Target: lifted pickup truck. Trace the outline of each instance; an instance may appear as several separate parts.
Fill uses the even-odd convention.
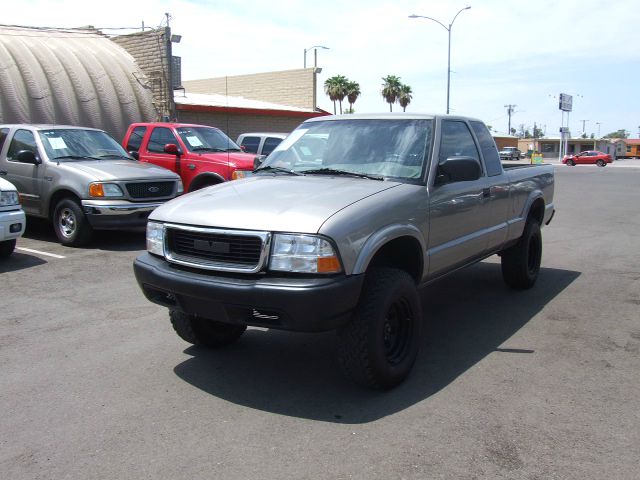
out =
[[[136,228],[145,227],[149,213],[158,206],[182,192],[182,185],[178,175],[158,167],[141,164],[129,157],[119,144],[104,131],[84,127],[49,125],[0,125],[0,135],[6,135],[6,141],[0,147],[0,174],[16,186],[26,215],[51,219],[57,237],[63,245],[78,247],[90,242],[93,230]]]
[[[147,229],[147,251],[133,262],[138,283],[149,301],[168,307],[173,328],[185,341],[214,348],[229,344],[239,338],[248,325],[304,332],[338,330],[340,363],[348,377],[365,386],[384,389],[397,385],[409,374],[419,349],[422,318],[418,289],[458,269],[495,254],[501,255],[503,279],[514,289],[532,288],[539,274],[542,251],[541,227],[553,218],[554,173],[551,165],[525,165],[503,169],[496,146],[484,122],[466,117],[407,114],[356,115],[308,119],[282,142],[252,177],[173,200],[152,213]]]
[[[185,187],[189,192],[220,183],[249,176],[254,168],[255,154],[246,153],[220,130],[214,127],[179,123],[138,123],[130,125],[121,144],[137,160],[154,164],[171,170],[180,175]]]

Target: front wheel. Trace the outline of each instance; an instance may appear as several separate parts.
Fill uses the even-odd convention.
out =
[[[539,275],[542,252],[542,241],[540,224],[534,220],[529,220],[525,226],[522,236],[515,245],[505,250],[501,254],[501,265],[504,282],[512,288],[521,290],[533,287]]]
[[[0,243],[0,258],[5,258],[9,256],[14,251],[16,243],[16,239],[11,239],[13,240],[9,240],[1,242]]]
[[[173,327],[177,334],[184,340],[191,344],[213,348],[220,348],[231,344],[238,340],[241,335],[245,332],[247,326],[241,325],[229,324],[215,321],[191,315],[175,310],[170,310],[170,319]]]
[[[62,244],[66,246],[77,247],[83,246],[90,241],[92,234],[92,228],[78,203],[74,200],[70,198],[65,198],[58,202],[54,210],[53,219],[53,224],[56,235]]]
[[[566,164],[570,166],[574,166],[576,165],[575,161],[570,159],[571,160],[567,160]]]
[[[378,268],[367,273],[360,299],[352,320],[338,331],[339,341],[338,360],[346,376],[362,386],[378,389],[389,389],[401,383],[409,374],[415,362],[419,348],[422,318],[420,303],[415,283],[407,272],[391,268]]]
[[[606,166],[606,162],[604,160],[600,159],[599,158],[596,162],[596,165],[600,167],[604,167]]]

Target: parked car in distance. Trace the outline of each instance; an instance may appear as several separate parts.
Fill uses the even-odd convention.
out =
[[[0,258],[8,257],[15,250],[16,239],[24,233],[26,222],[25,214],[20,205],[18,192],[14,185],[0,177]],[[0,136],[0,150],[2,140]]]
[[[63,245],[78,247],[90,242],[93,230],[113,230],[145,227],[148,216],[156,207],[182,193],[183,188],[179,177],[174,173],[162,168],[137,162],[127,154],[115,140],[102,130],[74,126],[17,124],[19,125],[0,125],[0,132],[7,137],[0,149],[0,173],[13,183],[18,190],[24,211],[27,215],[51,220],[57,237]]]
[[[499,155],[501,160],[519,160],[521,157],[521,152],[518,148],[514,147],[504,147],[499,151]]]
[[[191,124],[153,122],[155,123],[137,123],[130,125],[121,144],[133,157],[141,162],[154,164],[170,170],[180,175],[186,191],[193,191],[227,181],[249,176],[254,168],[255,154],[246,153],[223,132],[215,127]]]
[[[604,167],[608,163],[612,163],[613,161],[611,155],[599,151],[595,151],[584,151],[575,155],[565,155],[563,158],[562,163],[570,166],[574,166],[578,164],[594,164],[600,167]]]
[[[266,157],[277,147],[288,134],[286,133],[274,133],[254,132],[252,133],[246,133],[239,135],[236,143],[240,146],[243,151]]]

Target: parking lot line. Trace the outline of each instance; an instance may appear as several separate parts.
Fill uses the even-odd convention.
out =
[[[63,259],[67,257],[59,255],[32,249],[21,247],[16,247],[16,250],[18,250],[41,255],[48,256],[60,259]]]

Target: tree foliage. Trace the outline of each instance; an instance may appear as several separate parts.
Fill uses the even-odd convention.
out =
[[[336,114],[336,101],[339,102],[340,113],[343,114],[342,106],[342,102],[346,96],[351,104],[350,110],[353,110],[353,104],[360,94],[360,87],[358,83],[350,81],[348,78],[342,75],[336,75],[327,79],[324,84],[324,88],[325,94],[327,94],[334,105],[334,114]]]
[[[402,85],[399,77],[394,75],[388,75],[382,78],[383,83],[382,86],[381,94],[390,107],[391,113],[393,104],[397,101],[400,94],[400,89]]]
[[[629,131],[628,133],[625,129],[621,129],[614,132],[612,132],[603,136],[602,138],[610,138],[608,139],[615,138],[623,138],[625,139],[629,137]]]
[[[403,112],[405,112],[407,107],[412,99],[412,90],[410,86],[405,84],[401,84],[399,91],[398,102],[403,109]]]

